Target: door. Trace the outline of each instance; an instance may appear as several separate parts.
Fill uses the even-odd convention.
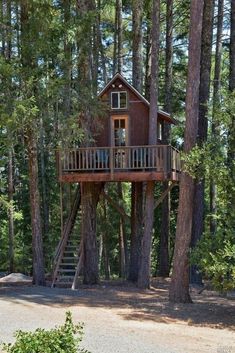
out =
[[[114,167],[117,168],[123,169],[127,168],[127,151],[125,147],[126,146],[128,146],[128,116],[112,116],[112,125],[111,123],[112,129],[111,133],[112,135],[112,146],[117,147],[115,148],[114,163]]]

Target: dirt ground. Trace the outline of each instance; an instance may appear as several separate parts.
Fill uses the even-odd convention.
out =
[[[72,310],[74,321],[85,322],[85,334],[82,345],[93,353],[212,353],[235,353],[235,300],[224,298],[213,292],[205,291],[200,295],[195,287],[192,291],[193,304],[179,305],[173,305],[168,302],[168,281],[157,279],[150,290],[140,291],[132,285],[125,283],[115,283],[89,287],[83,286],[77,291],[66,289],[26,286],[0,287],[0,341],[13,341],[13,334],[17,329],[32,330],[38,327],[50,328],[63,322],[67,310]]]

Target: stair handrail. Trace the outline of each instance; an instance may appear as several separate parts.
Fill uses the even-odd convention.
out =
[[[52,274],[53,272],[52,278],[52,282],[51,287],[54,287],[56,279],[57,274],[62,256],[68,240],[69,236],[71,233],[75,222],[74,222],[76,217],[81,197],[80,186],[78,185],[76,192],[71,210],[68,218],[65,224],[64,231],[63,229],[63,234],[56,249],[56,250],[53,262],[53,267]]]

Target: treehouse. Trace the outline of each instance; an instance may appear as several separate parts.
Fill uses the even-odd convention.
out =
[[[158,141],[156,145],[148,145],[149,125],[149,102],[119,74],[116,74],[100,93],[99,97],[104,104],[106,112],[100,119],[99,129],[92,135],[93,141],[89,146],[73,149],[63,150],[58,153],[59,180],[61,184],[61,238],[56,250],[55,254],[52,278],[52,286],[59,285],[70,285],[77,288],[77,280],[82,268],[84,276],[84,283],[94,284],[98,282],[98,271],[96,229],[96,207],[101,193],[112,204],[116,203],[102,190],[105,182],[114,181],[118,182],[127,181],[142,185],[135,182],[158,181],[172,181],[157,203],[158,205],[179,179],[180,173],[180,160],[178,151],[164,141],[164,130],[168,124],[176,124],[175,120],[167,113],[162,111],[158,111],[157,124]],[[77,184],[77,188],[66,222],[63,221],[63,184],[71,185],[71,183]],[[81,236],[74,234],[73,229],[80,205],[82,210],[81,215],[81,226],[82,232]],[[132,214],[134,220],[136,215]]]
[[[159,110],[157,120],[157,127],[158,143],[155,145],[148,145],[149,118],[149,102],[132,86],[118,72],[109,83],[104,88],[100,93],[99,98],[107,105],[107,111],[104,117],[100,118],[100,126],[99,131],[95,133],[94,139],[96,147],[87,147],[65,150],[59,152],[59,178],[61,182],[79,182],[88,181],[92,182],[125,181],[133,182],[138,181],[165,181],[163,180],[175,181],[179,181],[180,163],[179,154],[177,150],[164,142],[164,129],[167,124],[176,124],[176,122],[168,113]]]

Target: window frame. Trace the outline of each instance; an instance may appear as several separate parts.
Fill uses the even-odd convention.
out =
[[[115,120],[125,120],[125,128],[126,132],[125,141],[125,146],[128,146],[129,144],[129,115],[120,115],[122,116],[116,115],[112,115],[111,118],[111,144],[113,147],[117,147],[121,148],[124,146],[116,146],[115,143]]]
[[[127,104],[128,98],[127,91],[112,91],[111,94],[111,103],[110,101],[111,110],[126,110],[128,107],[128,102]],[[125,93],[126,97],[126,103],[125,107],[120,107],[120,97],[121,93]],[[118,96],[118,107],[114,107],[112,106],[113,100],[112,98],[113,94],[117,94]]]

